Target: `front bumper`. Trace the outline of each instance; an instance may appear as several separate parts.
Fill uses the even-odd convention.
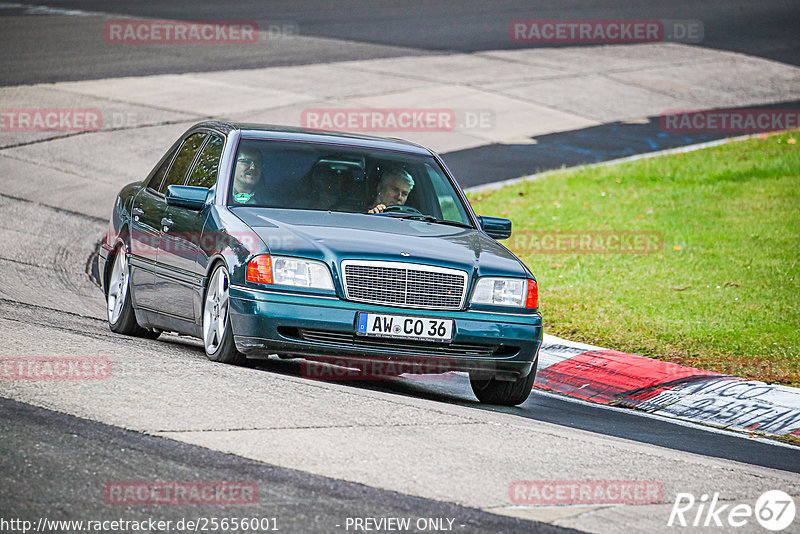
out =
[[[230,290],[231,322],[236,348],[243,353],[252,355],[277,353],[283,355],[352,361],[423,361],[435,363],[428,367],[430,373],[444,370],[484,372],[511,379],[529,374],[542,342],[542,319],[540,313],[520,314],[479,311],[449,311],[404,309],[349,302],[333,297],[252,289],[233,285]],[[442,343],[361,337],[355,334],[358,312],[369,312],[454,319],[454,330],[452,343]]]

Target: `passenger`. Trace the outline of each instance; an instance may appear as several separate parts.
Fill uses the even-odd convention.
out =
[[[400,168],[391,168],[383,172],[378,184],[376,197],[371,204],[373,207],[367,212],[371,214],[383,212],[387,206],[404,205],[414,185],[414,181],[408,172]]]
[[[262,157],[259,150],[248,148],[241,148],[237,157],[234,174],[233,193],[234,201],[239,204],[254,204],[264,199],[256,199],[256,187],[259,183],[262,177]]]

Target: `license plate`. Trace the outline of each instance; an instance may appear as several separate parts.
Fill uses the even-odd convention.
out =
[[[369,313],[358,313],[357,334],[365,336],[410,339],[443,342],[452,341],[453,319],[446,319],[415,317]]]

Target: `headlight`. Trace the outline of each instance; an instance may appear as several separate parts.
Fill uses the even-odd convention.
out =
[[[283,285],[328,290],[334,290],[332,279],[328,267],[320,261],[277,256],[261,255],[249,260],[246,276],[247,281],[263,284]]]
[[[482,304],[500,306],[538,308],[538,288],[534,279],[529,279],[486,277],[478,280],[471,300],[472,304]]]

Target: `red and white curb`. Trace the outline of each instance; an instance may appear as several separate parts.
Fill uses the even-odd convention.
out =
[[[539,355],[539,367],[534,387],[568,395],[592,402],[630,408],[664,416],[730,430],[775,437],[800,437],[800,389],[744,379],[561,339],[546,334]]]

